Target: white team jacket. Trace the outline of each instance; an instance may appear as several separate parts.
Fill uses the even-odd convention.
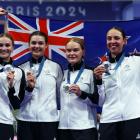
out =
[[[10,124],[12,125],[15,120],[15,119],[12,113],[12,106],[8,97],[8,91],[9,91],[7,79],[7,74],[3,71],[4,72],[0,72],[0,123],[6,124]],[[22,76],[22,72],[21,69],[17,68],[14,67],[14,75],[15,73],[14,82],[14,86],[16,93],[15,91],[14,96],[17,96],[17,98],[19,93],[21,81]],[[0,65],[0,69],[1,69],[5,66]]]
[[[138,56],[128,56],[130,57],[125,57],[123,61],[117,70],[113,70],[116,64],[112,63],[111,66],[111,70],[109,71],[111,74],[112,75],[108,75],[104,74],[102,79],[103,81],[103,85],[99,86],[98,85],[99,91],[100,98],[99,96],[100,105],[103,105],[103,108],[101,118],[101,123],[105,123],[116,122],[120,121],[133,119],[138,118],[140,118],[140,108],[139,110],[140,102],[140,57]]]
[[[40,74],[38,78],[37,79],[35,87],[32,92],[28,92],[26,91],[24,100],[23,101],[20,108],[19,114],[17,115],[17,119],[20,120],[24,121],[43,122],[55,122],[59,120],[59,113],[57,109],[56,96],[56,84],[60,89],[60,85],[63,77],[61,67],[56,63],[50,60],[46,59],[44,65]],[[30,63],[28,62],[24,63],[26,64],[21,65],[21,67],[25,72],[25,76],[27,72],[30,71]],[[34,64],[34,67],[39,67],[39,64]]]
[[[59,129],[75,129],[80,130],[87,129],[91,128],[96,127],[96,111],[95,107],[87,97],[85,100],[77,96],[73,93],[69,93],[71,94],[65,92],[64,87],[66,85],[67,81],[67,74],[68,70],[67,70],[65,71],[64,72],[64,77],[63,82],[62,82],[60,91],[61,95],[61,105],[60,116]],[[93,71],[91,70],[85,69],[80,77],[80,78],[76,84],[80,87],[81,90],[92,94],[94,90],[93,77]],[[70,74],[71,78],[70,76],[71,83],[73,83],[76,77],[79,70],[77,70],[73,72],[71,70]]]

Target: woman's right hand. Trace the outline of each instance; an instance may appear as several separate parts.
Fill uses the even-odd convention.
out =
[[[94,69],[94,74],[97,80],[98,78],[98,80],[102,79],[102,74],[105,73],[106,70],[104,66],[102,65],[98,66]]]
[[[30,72],[27,72],[27,79],[26,77],[27,85],[28,87],[33,88],[35,87],[36,79],[34,75]]]
[[[3,15],[7,14],[7,11],[4,9],[0,7],[0,15]]]
[[[13,74],[16,72],[12,71],[9,71],[7,74],[7,79],[9,87],[12,88],[14,85],[14,79],[15,75]]]

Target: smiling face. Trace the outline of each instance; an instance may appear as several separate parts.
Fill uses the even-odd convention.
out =
[[[46,44],[45,39],[43,36],[39,35],[33,35],[30,40],[29,44],[29,48],[32,54],[32,57],[36,59],[41,58],[39,57],[44,56],[45,50],[47,46],[47,42]]]
[[[12,41],[9,37],[3,36],[1,37],[0,38],[0,58],[4,59],[3,60],[3,61],[8,62],[10,60],[10,56],[13,50],[13,42]]]
[[[122,31],[120,31],[116,29],[113,28],[111,29],[107,32],[107,47],[110,51],[112,56],[114,56],[114,57],[121,53],[123,49],[124,46],[127,42],[126,38],[124,37],[123,36],[121,32]]]
[[[66,49],[66,55],[68,62],[72,65],[76,64],[77,63],[81,62],[82,59],[84,55],[84,51],[79,43],[73,41],[69,41],[71,42],[68,42],[65,49]]]

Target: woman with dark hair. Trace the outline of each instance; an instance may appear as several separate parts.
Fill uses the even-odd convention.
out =
[[[29,49],[31,52],[32,57],[29,61],[25,63],[20,66],[25,72],[27,82],[27,86],[28,92],[26,92],[25,97],[21,105],[19,113],[17,116],[18,122],[18,140],[53,140],[56,135],[57,127],[58,127],[59,115],[59,108],[60,110],[59,101],[59,89],[61,82],[63,76],[61,68],[58,64],[50,60],[44,56],[45,49],[47,48],[48,42],[48,36],[44,33],[39,31],[35,31],[30,35],[29,40]]]
[[[99,130],[100,134],[100,140],[129,140],[140,139],[140,109],[137,108],[140,106],[140,85],[139,87],[140,79],[140,57],[138,56],[131,56],[127,55],[124,48],[127,42],[127,39],[125,33],[122,29],[117,27],[112,27],[114,28],[109,29],[106,36],[107,42],[107,48],[109,49],[109,53],[106,62],[94,69],[94,73],[96,78],[98,82],[99,98],[99,103],[102,107],[102,112],[100,122],[100,126]]]
[[[98,102],[98,95],[94,93],[94,82],[93,71],[85,66],[84,59],[85,50],[84,49],[84,40],[79,38],[71,38],[67,43],[65,49],[66,47],[66,56],[69,63],[68,68],[68,69],[64,71],[64,76],[63,81],[61,85],[60,91],[61,95],[61,104],[60,117],[59,128],[58,132],[60,140],[97,140],[96,118],[96,109],[95,107]]]
[[[13,126],[15,119],[14,115],[13,113],[14,109],[18,109],[24,97],[25,83],[25,76],[23,71],[19,68],[14,66],[13,62],[11,57],[10,57],[13,50],[14,45],[14,41],[12,37],[8,34],[4,33],[5,34],[0,34],[0,108],[1,106],[0,113],[0,139],[7,140],[12,140],[14,136],[14,131]]]

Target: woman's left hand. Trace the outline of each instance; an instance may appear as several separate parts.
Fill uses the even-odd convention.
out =
[[[81,94],[81,91],[79,86],[75,84],[71,84],[73,85],[70,85],[69,90],[70,92],[74,93],[78,96],[82,95]]]
[[[9,86],[9,87],[13,87],[13,83],[15,75],[14,76],[14,71],[11,71],[7,73],[7,79]]]

